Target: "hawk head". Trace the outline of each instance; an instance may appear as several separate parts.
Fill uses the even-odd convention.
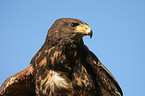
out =
[[[53,39],[58,39],[56,40],[60,39],[59,40],[63,38],[64,39],[78,41],[80,41],[82,37],[86,35],[90,36],[91,39],[92,35],[92,31],[90,27],[84,22],[80,20],[72,18],[63,18],[56,20],[49,30],[48,29],[48,33],[47,38],[51,37],[52,38],[53,36]]]

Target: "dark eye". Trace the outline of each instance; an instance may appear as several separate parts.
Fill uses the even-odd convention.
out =
[[[73,22],[68,25],[72,28],[74,28],[80,24],[76,23],[73,23]]]

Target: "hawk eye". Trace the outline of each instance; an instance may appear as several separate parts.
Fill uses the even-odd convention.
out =
[[[73,22],[68,25],[72,28],[74,28],[80,24],[76,23],[73,23]]]

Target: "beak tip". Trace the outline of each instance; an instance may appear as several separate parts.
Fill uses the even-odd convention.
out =
[[[90,36],[91,39],[93,34],[92,32],[92,30],[89,34]]]
[[[92,38],[91,34],[90,36],[90,40]]]

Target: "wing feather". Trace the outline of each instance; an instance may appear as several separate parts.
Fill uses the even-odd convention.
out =
[[[0,96],[35,96],[35,85],[34,85],[32,77],[33,77],[33,69],[31,65],[30,64],[27,68],[17,73],[6,79],[4,83],[2,85],[0,89]]]
[[[101,94],[103,96],[123,96],[122,90],[121,89],[118,83],[114,77],[111,73],[99,60],[91,51],[88,51],[89,50],[86,46],[85,51],[86,52],[87,52],[87,56],[86,58],[87,62],[95,74],[95,77],[97,78],[95,78],[99,92],[101,89],[101,93],[98,94]]]

